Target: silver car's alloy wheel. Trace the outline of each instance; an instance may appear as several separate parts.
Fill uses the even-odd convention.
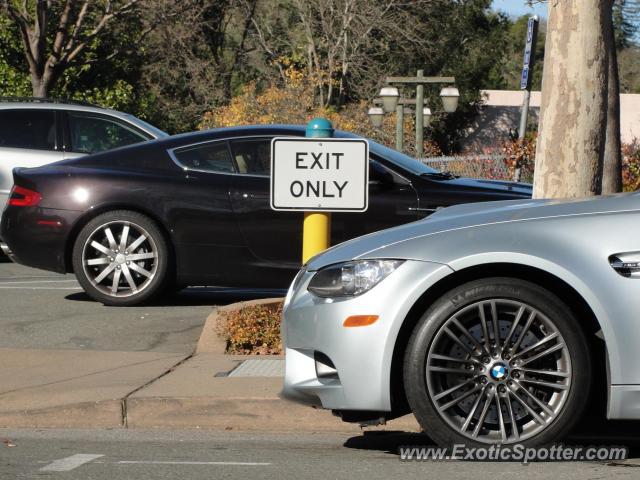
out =
[[[113,221],[97,227],[88,237],[83,247],[82,256],[82,263],[85,275],[94,287],[104,294],[113,297],[126,297],[142,293],[149,286],[157,272],[158,264],[158,248],[152,236],[142,227],[130,221]]]
[[[560,332],[553,322],[538,310],[522,302],[503,299],[490,299],[473,303],[452,315],[440,326],[428,350],[426,366],[426,380],[429,397],[439,415],[460,434],[474,441],[484,443],[512,443],[522,441],[537,435],[552,424],[564,405],[571,387],[572,373],[569,351]]]

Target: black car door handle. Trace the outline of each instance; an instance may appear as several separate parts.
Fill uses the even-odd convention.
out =
[[[235,192],[233,195],[240,198],[245,199],[267,200],[269,200],[270,196],[269,194],[252,193],[240,192]]]
[[[432,208],[412,207],[408,207],[408,210],[411,211],[421,212],[428,213],[432,213],[443,208],[445,208],[440,206],[438,207]]]

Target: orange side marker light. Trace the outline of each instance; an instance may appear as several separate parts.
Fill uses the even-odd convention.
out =
[[[345,327],[355,327],[368,326],[373,324],[379,319],[379,315],[356,315],[347,317],[342,325]]]

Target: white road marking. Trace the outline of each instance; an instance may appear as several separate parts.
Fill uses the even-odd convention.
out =
[[[67,280],[46,280],[24,281],[10,281],[6,282],[0,280],[0,285],[15,284],[24,284],[45,283],[62,283],[77,282],[77,280],[75,279],[71,279]]]
[[[82,288],[80,287],[40,287],[18,286],[8,286],[4,287],[0,285],[0,289],[13,289],[36,290],[82,290]]]
[[[53,275],[18,275],[0,276],[0,280],[24,280],[40,278],[51,279],[59,279],[64,274],[55,274]]]
[[[53,462],[41,468],[40,471],[59,472],[71,471],[80,466],[90,462],[105,455],[101,454],[76,454],[71,456],[53,461]]]
[[[119,461],[118,464],[140,464],[163,465],[214,465],[237,466],[267,466],[272,465],[271,463],[259,462],[236,462],[228,461],[230,462],[218,461]]]

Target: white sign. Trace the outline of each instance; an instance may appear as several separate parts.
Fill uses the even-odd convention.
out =
[[[293,211],[362,212],[368,209],[368,142],[363,139],[351,139],[280,137],[272,139],[271,150],[271,209],[276,210]]]

